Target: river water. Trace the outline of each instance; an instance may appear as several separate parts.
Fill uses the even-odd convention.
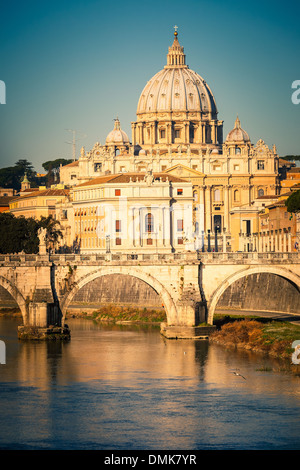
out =
[[[0,318],[0,339],[6,343],[6,364],[0,365],[0,449],[117,450],[183,449],[188,450],[300,450],[300,379],[280,370],[281,363],[246,351],[234,351],[205,341],[183,340],[166,340],[160,334],[158,328],[143,326],[103,325],[87,320],[72,319],[68,321],[71,332],[70,343],[18,342],[17,327],[21,320]],[[232,374],[235,370],[239,371],[245,378]],[[269,372],[270,367],[277,368],[276,372]]]

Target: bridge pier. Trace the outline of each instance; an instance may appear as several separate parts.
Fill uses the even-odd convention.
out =
[[[62,325],[62,316],[54,285],[54,273],[52,263],[49,263],[49,255],[39,255],[37,264],[31,279],[27,279],[28,282],[35,286],[33,291],[27,298],[27,310],[23,325],[18,327],[18,339],[70,339],[70,333],[68,327]]]
[[[195,301],[191,299],[189,300],[179,300],[176,305],[179,318],[180,318],[180,324],[176,325],[169,325],[162,322],[160,331],[162,335],[169,339],[208,339],[208,336],[215,330],[215,326],[206,324],[207,318],[207,313],[206,302],[200,301]]]
[[[70,331],[67,325],[62,326],[60,319],[61,318],[59,304],[46,302],[30,302],[28,306],[28,315],[27,320],[23,325],[18,327],[18,338],[28,340],[70,340]]]

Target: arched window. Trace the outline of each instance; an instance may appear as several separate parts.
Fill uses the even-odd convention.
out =
[[[264,191],[261,187],[258,191],[258,197],[263,196],[264,196]]]
[[[239,201],[240,197],[239,196],[239,190],[237,189],[235,190],[234,191],[234,200],[235,202]]]
[[[220,201],[220,190],[218,189],[217,188],[214,192],[214,201]]]
[[[235,149],[235,153],[236,155],[241,154],[241,148],[240,147],[236,147]]]
[[[152,214],[150,213],[148,213],[145,218],[145,223],[146,231],[149,233],[154,232],[154,218]]]

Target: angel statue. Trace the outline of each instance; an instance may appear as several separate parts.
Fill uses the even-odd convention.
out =
[[[37,234],[39,239],[39,254],[46,254],[46,241],[47,229],[45,228],[40,227]]]

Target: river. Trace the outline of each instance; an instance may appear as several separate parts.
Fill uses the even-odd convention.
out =
[[[165,340],[156,327],[95,324],[92,320],[70,319],[71,339],[70,343],[20,342],[17,338],[17,329],[20,319],[0,318],[0,339],[6,343],[6,364],[0,365],[0,449],[25,450],[149,450],[153,449],[220,450],[300,450],[300,379],[280,370],[281,362],[247,351],[234,351],[206,341],[182,340]],[[244,377],[233,375],[237,369]]]

